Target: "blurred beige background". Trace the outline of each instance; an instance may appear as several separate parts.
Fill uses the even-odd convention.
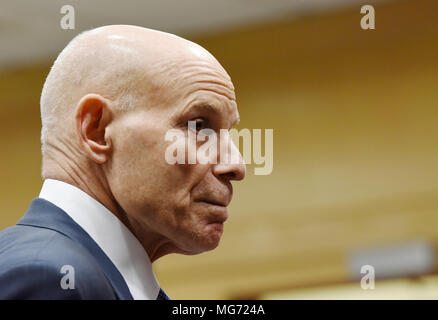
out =
[[[274,128],[274,169],[270,176],[255,176],[250,165],[246,180],[235,185],[235,195],[221,244],[215,251],[196,256],[166,256],[155,264],[160,284],[172,298],[192,299],[269,298],[293,297],[294,289],[349,284],[352,277],[346,261],[350,252],[363,247],[376,247],[418,240],[426,241],[434,247],[438,240],[438,2],[430,0],[370,2],[376,9],[376,30],[366,31],[360,28],[360,4],[307,11],[300,16],[288,11],[279,16],[220,27],[220,23],[203,33],[183,31],[177,33],[206,47],[227,69],[235,85],[241,119],[240,128]],[[32,198],[37,196],[42,183],[40,176],[39,99],[41,88],[55,54],[33,62],[4,64],[0,72],[0,141],[2,148],[0,160],[0,229],[12,225],[24,214]],[[66,31],[71,39],[79,31]],[[285,291],[291,295],[268,295]],[[438,270],[434,267],[427,274],[433,274]],[[9,44],[2,42],[0,51]],[[3,23],[1,32],[8,29]],[[359,282],[350,283],[358,288]]]

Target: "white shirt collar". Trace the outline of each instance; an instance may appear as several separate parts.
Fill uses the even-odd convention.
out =
[[[114,264],[123,277],[132,295],[135,300],[155,300],[159,294],[160,287],[153,271],[150,259],[138,240],[120,220],[115,215],[99,202],[80,189],[67,183],[58,180],[46,179],[42,187],[39,197],[49,201],[63,210],[79,225],[84,229],[105,253]]]

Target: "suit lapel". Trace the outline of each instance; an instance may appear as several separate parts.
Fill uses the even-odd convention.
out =
[[[124,279],[118,270],[108,257],[92,238],[66,213],[61,209],[50,202],[40,198],[35,198],[31,203],[27,213],[18,221],[17,225],[25,225],[45,228],[54,230],[59,232],[85,247],[96,260],[110,282],[118,297],[123,300],[132,300],[133,298]]]

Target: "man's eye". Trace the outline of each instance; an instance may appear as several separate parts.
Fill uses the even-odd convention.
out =
[[[207,124],[206,120],[202,119],[203,118],[200,118],[196,119],[189,121],[189,123],[192,122],[192,127],[194,124],[194,128],[197,130],[195,131],[199,131],[206,128]]]

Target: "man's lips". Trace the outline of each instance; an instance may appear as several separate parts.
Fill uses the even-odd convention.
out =
[[[216,200],[199,199],[194,202],[204,203],[203,204],[212,208],[214,213],[211,215],[209,223],[223,223],[227,220],[228,216],[228,211],[227,207],[229,202]]]
[[[228,201],[211,200],[207,199],[203,199],[201,200],[196,200],[199,202],[203,202],[209,204],[218,206],[227,207],[229,203]]]

